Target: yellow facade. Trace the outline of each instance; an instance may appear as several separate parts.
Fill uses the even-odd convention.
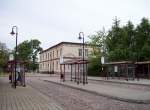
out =
[[[63,61],[69,60],[82,58],[82,53],[83,47],[82,43],[78,43],[66,42],[62,42],[49,48],[45,50],[40,53],[40,57],[39,68],[39,72],[44,72],[48,73],[50,72],[59,73],[60,71],[60,58],[63,58]],[[85,45],[84,54],[85,52],[84,56],[85,54],[85,58],[86,60],[88,56],[92,50],[92,49],[89,45]],[[69,66],[66,66],[66,72],[69,72],[70,70]]]

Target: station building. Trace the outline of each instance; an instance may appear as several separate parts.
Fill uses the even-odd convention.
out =
[[[43,50],[40,54],[39,68],[39,72],[44,73],[60,73],[61,69],[60,71],[60,65],[61,63],[66,61],[69,60],[78,60],[82,59],[83,56],[83,44],[82,43],[68,42],[61,42],[45,50]],[[84,56],[85,60],[87,59],[89,54],[91,53],[92,49],[92,47],[90,45],[86,44],[84,46],[85,46],[84,51]],[[69,72],[71,68],[69,67],[71,66],[66,65],[66,72]]]

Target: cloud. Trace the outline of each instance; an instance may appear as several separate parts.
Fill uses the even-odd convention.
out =
[[[135,24],[139,23],[142,17],[149,17],[150,14],[148,13],[149,7],[149,0],[92,0],[1,0],[0,3],[0,41],[7,43],[8,47],[12,49],[15,45],[14,40],[11,39],[9,33],[13,25],[17,25],[19,28],[19,43],[25,40],[29,40],[35,38],[39,39],[42,43],[42,46],[44,49],[48,47],[61,41],[74,41],[79,42],[77,39],[79,31],[84,31],[85,35],[88,35],[105,27],[107,31],[111,27],[114,17],[116,16],[120,19],[122,24],[125,24],[129,20],[133,21],[134,25]]]

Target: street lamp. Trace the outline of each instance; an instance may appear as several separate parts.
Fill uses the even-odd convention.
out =
[[[78,39],[81,40],[82,38],[83,42],[83,52],[82,50],[83,54],[83,58],[82,56],[83,64],[83,84],[85,84],[85,73],[84,69],[85,71],[84,66],[84,49],[85,51],[84,47],[84,43],[85,45],[84,40],[84,33],[83,32],[79,32],[79,36]]]
[[[17,26],[13,26],[12,28],[12,32],[9,34],[13,35],[11,36],[16,35],[16,42],[15,55],[15,79],[14,86],[16,89],[16,75],[17,63],[17,52],[18,54],[17,49],[17,43],[18,31],[18,27]],[[16,31],[17,32],[14,32],[14,28]]]

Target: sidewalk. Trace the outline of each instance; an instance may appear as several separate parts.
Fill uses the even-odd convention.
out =
[[[108,80],[104,77],[88,77],[88,79],[98,81],[106,81],[112,83],[112,82],[115,83],[120,83],[124,84],[122,83],[126,84],[139,85],[141,85],[150,86],[150,79],[141,79],[138,81],[137,79],[133,80],[128,80],[128,81],[124,79],[120,79],[116,78],[115,79],[109,78]]]
[[[132,88],[122,87],[109,84],[104,84],[100,82],[96,83],[89,82],[89,84],[83,85],[82,83],[78,85],[73,81],[74,82],[68,81],[68,80],[64,82],[60,82],[60,81],[59,77],[41,77],[40,79],[42,80],[51,82],[56,84],[60,84],[64,86],[67,86],[75,89],[79,89],[80,90],[85,91],[99,95],[115,99],[129,102],[136,103],[146,103],[144,104],[149,103],[150,105],[150,91],[148,90],[142,89],[136,88],[138,89]]]
[[[49,99],[49,98],[37,91],[31,87],[27,85],[26,87],[19,87],[18,85],[16,89],[12,88],[8,81],[8,78],[4,77],[0,77],[0,110],[63,110],[60,105],[59,105],[53,101]]]
[[[128,81],[124,79],[113,78],[115,79],[109,78],[107,81],[106,77],[96,77],[88,76],[88,80],[98,81],[114,83],[124,84],[139,85],[150,86],[150,79],[141,79],[138,81],[137,79],[133,80],[128,80]],[[32,77],[30,76],[37,77],[35,76],[40,77],[60,77],[60,75],[58,74],[48,74],[34,73],[27,73],[26,76],[28,77]],[[69,78],[67,79],[70,79],[70,76],[69,75],[65,77]]]
[[[88,76],[88,80],[99,81],[106,82],[110,83],[108,82],[113,83],[127,84],[134,85],[139,85],[150,86],[150,79],[140,79],[138,82],[137,79],[133,80],[128,80],[128,81],[124,79],[120,79],[116,78],[115,79],[109,78],[109,80],[106,79],[106,77],[96,77]],[[60,75],[58,74],[48,74],[34,73],[26,73],[26,77],[60,77]],[[70,78],[70,76],[66,76],[69,78]]]

